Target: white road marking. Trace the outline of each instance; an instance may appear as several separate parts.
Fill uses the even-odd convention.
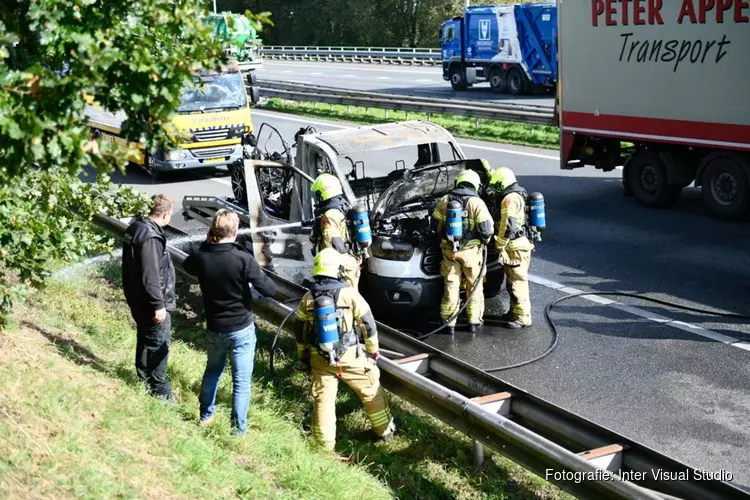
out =
[[[560,157],[553,155],[548,155],[536,153],[492,147],[475,145],[472,144],[458,143],[463,147],[471,148],[490,151],[516,155],[534,157],[543,159],[547,159],[556,161],[560,161]]]
[[[434,80],[428,79],[417,79],[416,82],[421,83],[431,83],[435,82]]]
[[[292,71],[288,70],[284,71],[281,72],[285,74],[289,74],[293,73]]]
[[[321,76],[324,74],[319,72],[314,72],[309,74],[311,75],[309,76]]]
[[[379,80],[388,80],[391,78],[389,77],[381,76],[376,78]]]
[[[606,305],[653,322],[672,327],[719,342],[748,351],[750,351],[750,343],[689,323],[671,319],[667,317],[613,300],[593,295],[583,295],[579,298],[602,305]],[[348,128],[351,126],[334,124],[316,120],[311,120],[300,116],[294,117],[254,110],[251,113],[261,116],[283,120],[316,124],[333,128]],[[536,284],[567,294],[585,293],[586,292],[539,276],[529,274],[529,281]],[[504,153],[545,158],[559,161],[559,157],[483,146],[478,146],[467,144],[460,144],[464,147],[480,149]],[[222,184],[231,185],[229,180],[222,178],[211,178],[209,179]]]
[[[231,182],[229,179],[218,177],[211,177],[209,180],[222,184],[229,186],[231,186]]]
[[[689,323],[673,319],[636,307],[602,297],[593,295],[583,295],[578,297],[601,305],[607,305],[622,311],[645,319],[656,323],[675,328],[741,349],[750,351],[750,343]],[[529,280],[530,282],[568,294],[574,294],[585,293],[585,291],[570,287],[564,285],[539,276],[529,274]]]

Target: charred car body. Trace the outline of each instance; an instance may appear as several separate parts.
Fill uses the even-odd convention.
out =
[[[238,212],[242,221],[244,243],[265,268],[297,283],[311,279],[312,259],[311,228],[313,216],[312,183],[316,176],[325,171],[340,179],[345,196],[351,205],[361,204],[369,209],[373,240],[363,265],[360,290],[375,311],[388,313],[393,319],[402,315],[412,316],[416,310],[434,312],[442,296],[443,280],[439,273],[441,258],[438,235],[430,232],[430,216],[439,198],[453,188],[457,174],[466,167],[477,171],[485,184],[488,180],[479,160],[467,159],[451,134],[444,129],[429,122],[410,121],[380,125],[345,129],[319,133],[309,127],[296,133],[294,146],[290,146],[273,127],[263,124],[259,130],[254,151],[244,165],[230,168],[233,198],[187,196],[183,201],[184,217],[208,223],[218,208],[231,208]],[[485,296],[497,296],[503,281],[502,268],[497,263],[497,254],[490,245],[485,290]]]

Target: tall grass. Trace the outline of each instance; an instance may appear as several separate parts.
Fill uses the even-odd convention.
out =
[[[247,435],[240,439],[229,437],[230,377],[226,372],[219,387],[217,419],[212,427],[199,427],[197,395],[205,362],[203,320],[197,286],[188,282],[179,285],[179,310],[173,314],[174,333],[168,375],[180,403],[173,407],[149,397],[133,371],[135,332],[120,290],[119,266],[109,264],[94,273],[52,284],[43,292],[34,294],[17,314],[18,328],[0,337],[0,494],[11,497],[100,498],[333,498],[565,498],[558,489],[499,456],[491,453],[485,466],[476,470],[471,464],[471,441],[393,396],[391,400],[402,430],[390,443],[376,442],[357,398],[348,390],[339,391],[337,457],[319,449],[307,438],[311,410],[306,377],[292,370],[293,359],[282,354],[276,364],[278,377],[271,377],[268,368],[268,348],[272,336],[260,330]],[[283,338],[282,349],[289,354],[295,349],[293,339]]]

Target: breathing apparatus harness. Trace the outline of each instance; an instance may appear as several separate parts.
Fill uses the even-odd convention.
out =
[[[516,193],[520,194],[524,201],[525,219],[523,226],[515,229],[508,239],[513,240],[525,235],[531,241],[541,241],[541,233],[546,227],[546,221],[544,199],[541,193],[535,192],[530,194],[522,187],[517,182],[501,191],[496,191],[492,188],[488,188],[488,193],[491,198],[497,201],[497,205],[501,204],[503,199],[508,195],[512,193]],[[492,213],[496,213],[497,207],[493,207]]]
[[[523,226],[515,228],[510,236],[511,240],[524,236],[532,240],[541,241],[541,232],[545,227],[544,197],[539,193],[528,194],[517,182],[502,191],[498,192],[489,187],[485,192],[499,204],[506,195],[513,193],[519,193],[524,200],[526,217]],[[459,188],[452,191],[449,196],[445,228],[445,238],[452,243],[456,252],[463,242],[479,237],[475,230],[465,233],[463,231],[463,226],[468,224],[465,207],[470,197],[478,195],[465,188]],[[474,282],[463,306],[452,316],[437,328],[429,332],[418,336],[416,340],[424,340],[443,329],[463,312],[476,291],[478,283],[483,279],[486,272],[487,254],[487,246],[483,245],[482,271]],[[486,314],[483,319],[493,321],[498,321],[502,318]],[[496,212],[496,207],[492,207],[491,213]],[[459,208],[461,220],[458,220]],[[550,350],[554,349],[554,344]]]
[[[454,253],[458,251],[463,243],[480,237],[475,228],[469,231],[463,232],[464,225],[468,226],[468,213],[465,207],[471,197],[479,197],[477,193],[467,188],[459,187],[449,192],[445,224],[443,237],[453,244]],[[485,276],[488,250],[486,244],[482,244],[482,261],[479,274],[474,281],[463,305],[449,318],[432,331],[418,336],[416,340],[423,340],[442,330],[458,317],[465,309],[477,290],[478,284]]]
[[[359,338],[355,324],[351,325],[346,331],[342,331],[343,310],[350,308],[338,305],[339,292],[349,285],[337,280],[326,283],[316,283],[310,289],[313,299],[313,305],[312,309],[314,320],[315,346],[322,357],[327,358],[330,365],[334,366],[349,348],[359,343]]]
[[[476,228],[469,230],[469,226],[467,206],[468,201],[473,197],[479,197],[475,192],[467,188],[459,187],[448,193],[448,199],[446,211],[446,217],[443,234],[444,239],[453,244],[453,251],[458,252],[461,246],[472,239],[480,238]]]
[[[335,209],[339,210],[344,216],[349,234],[349,242],[345,242],[347,246],[348,253],[356,257],[361,258],[365,253],[372,241],[372,235],[369,222],[369,216],[367,210],[359,204],[353,207],[341,194],[328,200],[322,202],[314,209],[314,219],[313,228],[310,240],[313,245],[312,252],[314,256],[320,249],[320,244],[322,240],[322,229],[321,225],[322,217],[328,210]]]

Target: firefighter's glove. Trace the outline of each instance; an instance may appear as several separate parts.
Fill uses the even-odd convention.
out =
[[[376,361],[380,358],[380,356],[379,352],[377,352],[370,354],[369,352],[367,355],[368,357]]]
[[[311,371],[311,366],[308,360],[298,360],[295,364],[294,369],[301,372],[308,373]]]
[[[498,256],[498,261],[497,261],[500,266],[503,266],[504,264],[504,260],[502,254],[501,254],[499,255]]]

